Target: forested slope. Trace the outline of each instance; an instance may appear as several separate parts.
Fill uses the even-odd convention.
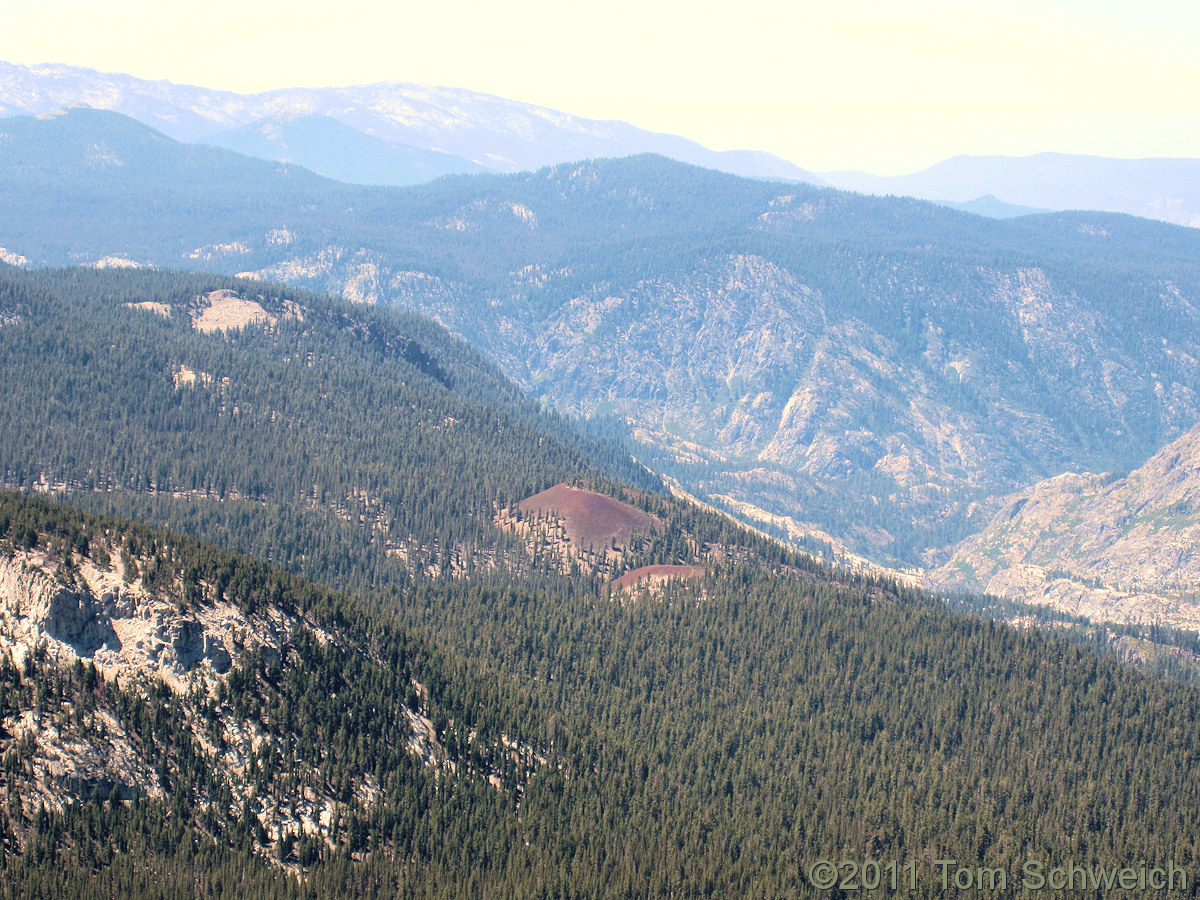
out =
[[[919,896],[945,896],[926,859],[950,858],[1017,871],[1025,860],[1198,865],[1194,824],[1200,797],[1191,774],[1200,761],[1196,690],[1134,673],[1036,633],[951,615],[927,599],[886,586],[739,563],[653,598],[609,603],[587,579],[555,592],[524,585],[498,590],[462,582],[424,585],[411,598],[447,610],[442,638],[459,646],[448,653],[347,601],[251,560],[114,520],[89,518],[39,501],[8,496],[0,509],[0,543],[7,557],[41,559],[67,584],[98,566],[140,565],[141,585],[181,599],[196,613],[228,601],[257,616],[300,615],[277,651],[248,653],[221,676],[202,661],[188,671],[204,688],[177,693],[153,676],[106,683],[91,666],[31,652],[20,665],[2,661],[6,814],[3,896],[90,896],[96,888],[121,895],[356,896],[819,896],[803,873],[818,858],[900,859],[921,867]],[[16,722],[31,709],[63,731],[107,713],[137,736],[163,773],[164,795],[126,803],[119,790],[86,794],[59,813],[17,809],[21,788],[37,760]],[[277,801],[303,808],[307,785],[336,802],[332,829],[282,844],[255,814]],[[404,707],[424,711],[413,681],[421,682],[445,763],[424,763],[393,736]],[[203,734],[234,734],[233,721],[265,735],[241,781],[228,782]],[[355,788],[364,778],[388,787],[366,802]],[[308,873],[303,886],[271,870]]]
[[[220,277],[121,271],[62,270],[30,273],[0,268],[0,372],[7,389],[0,395],[5,428],[0,438],[0,473],[9,487],[74,491],[92,505],[159,511],[174,522],[224,535],[226,542],[291,565],[347,573],[349,554],[368,572],[371,560],[401,559],[410,571],[466,566],[502,550],[503,537],[491,523],[496,510],[558,482],[576,479],[615,486],[617,478],[649,488],[655,483],[617,444],[591,437],[566,420],[543,412],[474,352],[429,321],[393,311],[348,306],[284,288],[265,288]],[[217,328],[221,313],[257,316],[242,327]]]
[[[1023,861],[1200,866],[1194,823],[1200,812],[1198,690],[1142,674],[1051,637],[953,613],[942,603],[884,580],[832,571],[709,512],[621,480],[640,476],[620,449],[543,413],[443,330],[423,320],[218,276],[80,270],[4,271],[0,347],[4,393],[3,468],[16,488],[48,491],[96,508],[122,508],[224,544],[225,548],[13,494],[0,501],[0,564],[4,593],[0,750],[5,792],[1,897],[201,895],[278,897],[633,896],[821,897],[804,874],[818,858],[895,859],[922,867],[918,896],[945,896],[927,860],[946,857],[1018,872]],[[620,496],[656,526],[626,538],[605,569],[578,552],[568,565],[536,540],[498,527],[495,511],[562,479]],[[609,579],[644,564],[702,564],[703,577],[613,595]],[[70,758],[127,760],[65,778],[55,766]],[[247,548],[294,571],[229,553]]]

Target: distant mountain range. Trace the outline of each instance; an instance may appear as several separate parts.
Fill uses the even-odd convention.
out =
[[[1200,418],[1200,231],[1107,213],[1063,213],[996,221],[909,199],[871,198],[810,186],[738,178],[650,156],[569,164],[531,174],[459,176],[411,188],[355,187],[215,148],[179,144],[122,115],[76,109],[52,118],[9,118],[0,163],[0,247],[35,264],[132,264],[245,273],[432,315],[492,357],[508,375],[560,410],[622,419],[641,442],[644,461],[708,501],[791,535],[816,530],[845,540],[856,553],[913,562],[984,527],[1009,493],[1065,471],[1131,469]]]
[[[931,200],[988,217],[1007,218],[1044,211],[1097,210],[1127,213],[1189,226],[1200,225],[1200,159],[1128,160],[1046,153],[1026,158],[957,156],[912,175],[888,177],[841,170],[817,175],[773,154],[748,150],[717,152],[683,137],[646,131],[620,121],[601,121],[462,89],[400,83],[382,83],[339,88],[290,88],[255,94],[240,94],[55,64],[28,67],[0,62],[0,116],[47,113],[78,105],[121,112],[178,140],[214,144],[259,158],[296,164],[331,178],[355,184],[410,185],[451,174],[487,171],[506,173],[589,159],[653,153],[684,162],[742,176],[834,186],[867,194],[910,196]]]
[[[0,115],[42,114],[78,104],[124,113],[178,140],[214,142],[273,159],[280,159],[280,141],[236,131],[262,122],[321,116],[403,151],[392,159],[403,167],[403,154],[429,150],[439,157],[417,156],[418,164],[383,183],[413,183],[422,172],[429,179],[452,169],[439,170],[431,158],[450,165],[452,156],[490,171],[511,172],[595,157],[618,157],[650,152],[698,165],[751,177],[820,182],[813,174],[770,154],[750,151],[715,152],[685,138],[646,131],[620,121],[589,120],[549,109],[461,89],[401,83],[383,83],[342,88],[296,88],[246,95],[61,65],[22,66],[0,62]],[[288,131],[289,159],[304,165],[327,156],[332,127],[310,125],[304,130],[294,124]],[[365,152],[367,160],[387,159],[385,148],[356,137],[346,152]],[[362,174],[349,165],[331,169],[320,166],[314,170],[355,182]],[[372,183],[379,183],[374,168],[367,166]]]
[[[222,147],[251,157],[299,165],[325,176],[353,184],[403,185],[423,183],[443,175],[479,173],[490,170],[471,161],[445,153],[392,143],[372,137],[326,116],[311,115],[291,117],[283,116],[266,118],[204,139],[205,144]]]
[[[835,187],[878,195],[900,195],[956,204],[975,201],[973,212],[1003,217],[1012,213],[997,207],[994,212],[978,202],[988,195],[1005,203],[1032,208],[1025,211],[1052,210],[1098,210],[1127,213],[1194,227],[1200,225],[1200,159],[1117,159],[1055,153],[1045,153],[1023,158],[999,156],[957,156],[910,175],[886,177],[857,172],[826,172],[821,176]]]
[[[1005,219],[1040,213],[1051,212],[1052,210],[1044,208],[1022,206],[1004,202],[993,195],[988,194],[969,201],[959,202],[936,200],[932,201],[942,206],[992,218]]]

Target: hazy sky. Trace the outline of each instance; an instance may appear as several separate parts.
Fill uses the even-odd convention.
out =
[[[1103,155],[1200,157],[1200,4],[1193,0],[915,0],[891,3],[860,0],[708,2],[704,0],[553,0],[426,0],[422,2],[209,0],[180,5],[139,0],[3,0],[0,59],[16,63],[58,62],[243,92],[285,87],[404,81],[463,87],[595,118],[623,119],[643,128],[678,133],[717,149],[767,149],[811,170],[854,168],[888,175],[912,171],[957,153],[1024,155],[1047,150]]]

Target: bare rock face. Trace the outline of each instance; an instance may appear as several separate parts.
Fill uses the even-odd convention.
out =
[[[184,611],[170,599],[147,592],[138,581],[127,585],[115,570],[100,568],[88,558],[69,579],[51,574],[53,564],[39,553],[31,552],[0,560],[0,646],[22,657],[43,642],[54,657],[67,662],[77,658],[95,663],[100,669],[117,675],[151,671],[180,687],[197,667],[203,665],[210,673],[224,674],[231,666],[236,629],[246,630],[249,623],[233,608],[206,608]]]
[[[365,810],[382,801],[380,781],[372,771],[357,772],[351,782],[332,784],[319,766],[324,752],[316,747],[292,769],[293,787],[279,792],[265,788],[256,774],[264,759],[294,759],[301,735],[278,722],[270,704],[252,703],[233,677],[261,678],[259,666],[304,666],[304,645],[311,641],[346,655],[357,654],[370,665],[389,665],[363,647],[357,634],[313,621],[286,602],[255,605],[248,614],[213,584],[162,563],[157,550],[140,556],[116,552],[99,533],[90,538],[85,555],[71,549],[14,549],[7,541],[0,555],[0,664],[17,691],[0,704],[0,757],[6,761],[4,784],[10,811],[19,804],[27,821],[41,809],[61,810],[95,795],[113,804],[139,797],[163,798],[178,785],[178,767],[201,758],[208,776],[197,805],[216,803],[223,815],[255,816],[261,832],[259,853],[277,865],[292,866],[281,849],[302,834],[334,844],[348,799]],[[449,776],[461,771],[485,778],[499,790],[513,790],[493,766],[477,767],[449,755],[431,718],[429,692],[409,675],[420,705],[400,707],[403,746],[421,763]],[[548,761],[536,748],[501,735],[488,746],[530,774]],[[170,715],[150,717],[170,723],[166,736],[137,709],[138,695]],[[177,753],[181,738],[191,748],[182,759]]]
[[[69,670],[93,664],[100,678],[126,686],[165,684],[178,696],[214,697],[238,654],[252,650],[274,658],[297,621],[273,608],[250,619],[229,603],[182,605],[178,584],[149,588],[137,576],[126,581],[123,564],[72,555],[67,561],[35,549],[0,556],[0,660],[6,656],[20,667],[37,660]],[[161,763],[142,735],[128,732],[116,710],[97,700],[72,697],[53,710],[41,705],[18,709],[0,722],[0,749],[21,745],[25,762],[13,790],[29,816],[39,808],[61,809],[98,791],[104,798],[161,797],[166,792],[160,776]],[[264,742],[263,729],[224,710],[214,743],[211,721],[192,714],[184,704],[184,721],[217,773],[247,800],[244,770],[249,753]],[[148,560],[136,560],[143,571]]]
[[[0,597],[4,597],[6,612],[23,615],[31,627],[51,639],[70,646],[77,655],[90,657],[103,646],[119,651],[120,642],[105,611],[105,604],[89,592],[72,589],[37,567],[12,560],[0,560]]]
[[[1157,453],[1140,468],[1124,476],[1065,474],[1042,482],[1010,499],[982,532],[956,546],[948,562],[928,574],[927,583],[935,588],[980,591],[1045,604],[1100,620],[1157,622],[1191,628],[1200,627],[1200,429],[1199,425]]]

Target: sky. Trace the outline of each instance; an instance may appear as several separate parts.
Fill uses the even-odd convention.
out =
[[[714,149],[768,150],[812,171],[854,169],[887,175],[916,171],[957,153],[1023,155],[1049,151],[1123,157],[1200,157],[1200,4],[1192,0],[837,0],[744,0],[740,3],[662,0],[444,0],[433,2],[207,0],[189,4],[119,0],[4,0],[0,60],[24,65],[55,62],[240,92],[299,86],[333,86],[392,81],[454,86],[536,104],[591,118],[624,120],[642,128],[684,135]]]

